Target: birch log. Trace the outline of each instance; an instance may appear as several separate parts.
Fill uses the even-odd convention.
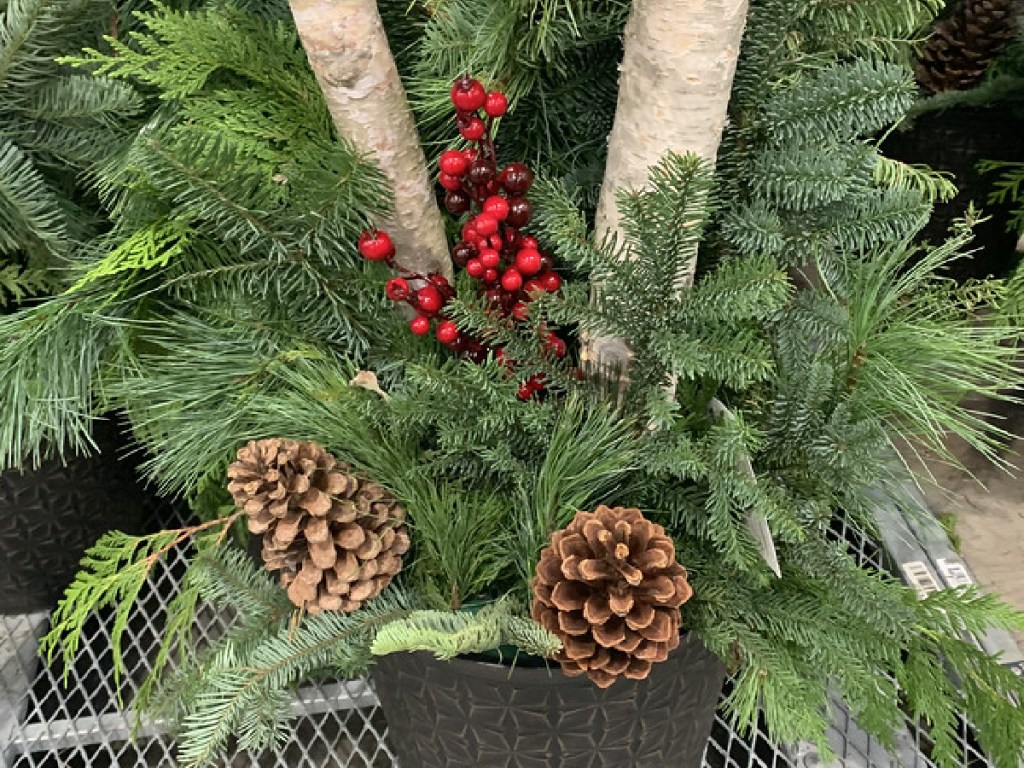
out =
[[[400,264],[419,273],[438,272],[451,279],[452,270],[443,224],[431,185],[423,151],[375,0],[289,0],[296,27],[339,134],[374,156],[393,187],[394,213],[375,224],[389,233],[396,247]]]
[[[616,203],[616,191],[625,188],[640,189],[647,185],[648,171],[670,151],[696,154],[713,163],[719,147],[748,8],[748,0],[635,0],[624,33],[625,50],[620,72],[617,110],[610,138],[607,164],[596,217],[597,240],[608,234],[622,235]],[[630,354],[623,340],[603,337],[587,339],[583,352],[584,361],[600,370],[626,370]],[[685,256],[674,278],[681,288],[692,284],[696,255]]]

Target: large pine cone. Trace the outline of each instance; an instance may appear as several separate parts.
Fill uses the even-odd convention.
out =
[[[663,661],[679,643],[680,606],[693,595],[685,569],[676,562],[673,543],[662,527],[645,519],[638,509],[610,508],[602,505],[593,512],[580,511],[566,528],[553,534],[551,544],[543,549],[532,586],[534,596],[531,617],[562,640],[563,648],[556,656],[567,676],[586,674],[603,689],[620,677],[643,679],[648,675],[654,662]]]
[[[262,556],[267,570],[281,570],[280,581],[294,604],[313,613],[323,610],[354,611],[379,594],[402,568],[401,557],[411,545],[404,521],[405,511],[385,488],[360,476],[315,443],[283,439],[266,439],[249,443],[237,453],[238,460],[228,468],[229,488],[237,506],[247,514],[250,532],[264,535]]]
[[[915,71],[918,82],[932,92],[969,89],[981,83],[988,68],[1015,32],[1013,0],[963,0],[948,17],[937,22],[922,52]]]

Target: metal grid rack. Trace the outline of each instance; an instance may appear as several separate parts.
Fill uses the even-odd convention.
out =
[[[83,637],[82,650],[64,685],[60,668],[37,660],[37,641],[48,628],[48,613],[0,616],[0,763],[3,768],[74,768],[120,766],[175,766],[173,739],[160,723],[146,723],[132,738],[133,715],[129,707],[156,651],[167,604],[174,596],[185,568],[186,554],[178,550],[155,571],[143,593],[122,643],[127,673],[122,690],[127,707],[120,706],[113,677],[109,630],[102,617],[95,617]],[[226,768],[391,768],[398,765],[386,742],[387,727],[370,684],[363,679],[326,681],[301,687],[294,700],[295,725],[293,737],[281,749],[260,754],[235,750],[219,763]],[[887,752],[859,728],[839,701],[835,701],[830,740],[838,758],[830,764],[810,745],[778,746],[761,729],[744,737],[718,716],[704,755],[704,768],[929,768],[927,734],[911,725],[900,732],[896,753]],[[838,540],[845,540],[863,564],[880,569],[895,565],[878,544],[837,518],[830,533]],[[196,626],[198,642],[208,642],[223,631],[225,621],[213,614],[202,615]],[[989,764],[972,743],[966,723],[963,732],[967,767],[986,768]]]

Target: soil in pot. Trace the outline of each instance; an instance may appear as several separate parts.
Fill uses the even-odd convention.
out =
[[[651,676],[642,681],[622,680],[603,690],[584,678],[567,678],[554,663],[550,668],[511,667],[464,659],[443,662],[426,652],[389,655],[376,661],[372,676],[388,725],[388,739],[403,766],[414,768],[699,768],[726,672],[722,663],[693,636],[687,636],[667,661],[654,665]]]

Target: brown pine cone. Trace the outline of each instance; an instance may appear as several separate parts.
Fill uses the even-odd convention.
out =
[[[676,562],[673,543],[662,527],[646,520],[637,509],[601,507],[592,512],[581,511],[566,528],[553,534],[551,544],[543,549],[531,587],[534,594],[531,615],[539,623],[561,639],[564,648],[556,656],[565,674],[573,677],[586,673],[599,687],[608,687],[620,677],[639,679],[647,677],[654,662],[663,661],[679,643],[680,606],[693,595],[685,569]]]
[[[949,16],[937,22],[930,37],[925,44],[915,70],[916,79],[925,88],[933,92],[968,89],[980,84],[989,67],[1015,32],[1015,14],[1012,0],[963,0]]]
[[[404,521],[405,511],[387,490],[357,474],[315,443],[273,438],[247,443],[228,470],[228,488],[237,506],[247,514],[250,532],[263,535],[263,558],[267,571],[280,570],[280,581],[294,604],[313,613],[323,610],[355,611],[382,591],[402,568],[401,557],[411,545]]]

